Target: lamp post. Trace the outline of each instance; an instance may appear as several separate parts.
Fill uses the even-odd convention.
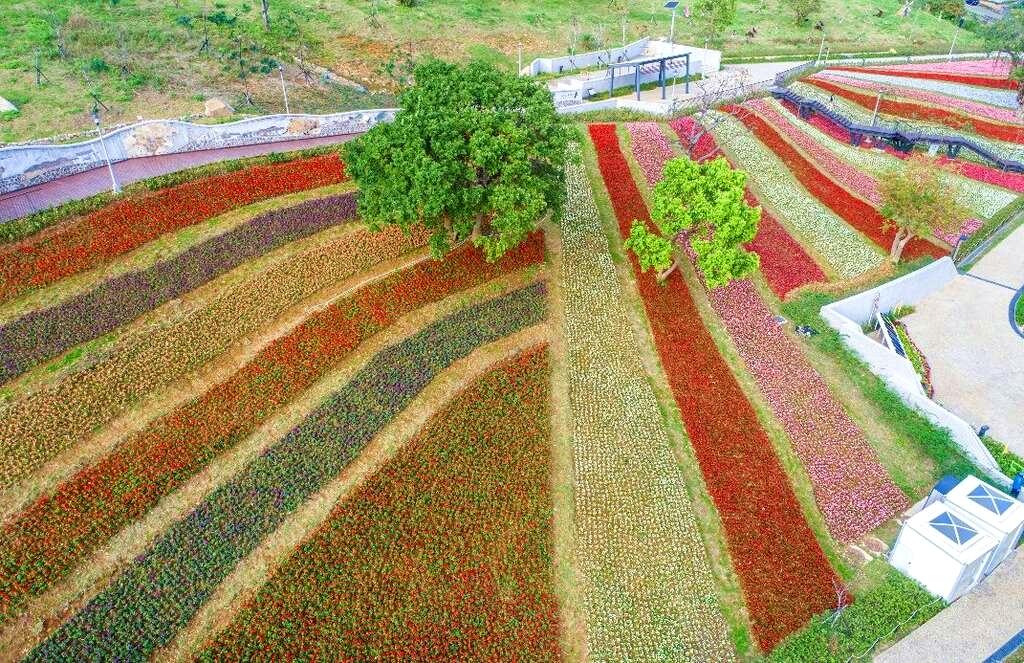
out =
[[[883,96],[888,92],[888,88],[880,90],[877,98],[876,103],[872,117],[871,126],[876,126],[877,117],[880,109],[880,103]]]
[[[290,114],[290,109],[285,80],[283,74],[283,66],[280,60],[280,55],[279,53],[278,68],[279,74],[285,106],[286,114]]]
[[[121,194],[121,188],[116,179],[110,158],[105,143],[100,124],[100,117],[98,108],[94,106],[91,113],[93,121],[96,127],[105,161],[107,166],[111,181],[113,194]]]
[[[671,16],[670,33],[669,42],[674,45],[674,29],[676,14],[676,10],[679,4],[678,0],[671,0],[665,3],[664,8],[671,10]]]
[[[963,25],[965,17],[961,16],[958,22],[951,45],[948,56],[948,61],[952,61],[952,57],[959,32]]]

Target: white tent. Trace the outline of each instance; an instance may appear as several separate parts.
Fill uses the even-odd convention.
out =
[[[943,480],[921,510],[906,521],[890,554],[890,564],[919,582],[932,593],[950,602],[966,593],[991,572],[1012,552],[1024,530],[1024,504],[972,476],[959,482]]]

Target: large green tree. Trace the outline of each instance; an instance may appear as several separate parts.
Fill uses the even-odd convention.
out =
[[[564,165],[573,130],[556,112],[549,90],[534,81],[502,72],[489,64],[475,61],[463,66],[430,59],[414,67],[414,84],[399,96],[400,109],[393,122],[380,124],[344,148],[347,171],[360,187],[359,212],[369,227],[376,230],[391,224],[407,229],[419,223],[433,232],[430,245],[437,257],[446,254],[454,245],[467,239],[484,251],[488,260],[495,260],[522,241],[548,212],[558,213],[565,199]]]
[[[746,173],[732,168],[723,157],[700,164],[682,156],[665,163],[662,180],[654,187],[651,217],[658,232],[652,232],[645,223],[635,220],[625,246],[636,254],[642,268],[659,270],[658,280],[663,280],[680,265],[674,242],[681,236],[686,238],[697,257],[697,263],[709,288],[716,288],[749,275],[759,267],[759,258],[742,246],[754,239],[760,219],[761,209],[749,207],[745,200]]]
[[[720,39],[727,27],[735,21],[737,12],[737,0],[693,0],[693,15],[700,35],[710,42],[716,42]]]
[[[922,155],[914,155],[879,181],[882,200],[882,213],[886,220],[886,229],[892,229],[896,231],[890,251],[890,259],[894,264],[899,262],[906,245],[915,237],[928,237],[936,228],[949,232],[957,232],[971,212],[957,201],[957,191],[951,180],[944,178],[942,169],[935,159]]]
[[[1011,62],[1010,78],[1021,82],[1018,93],[1018,105],[1024,105],[1024,9],[1015,9],[1008,12],[1004,18],[994,22],[985,27],[983,34],[987,46],[990,50],[1008,53]]]

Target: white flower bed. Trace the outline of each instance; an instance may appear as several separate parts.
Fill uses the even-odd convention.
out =
[[[621,288],[588,180],[581,165],[567,166],[568,200],[563,224],[564,260],[562,267],[573,431],[576,545],[587,624],[589,653],[594,660],[618,661],[629,660],[729,661],[735,658],[728,627],[720,609],[714,579],[692,504],[667,433],[661,412],[640,357]]]
[[[715,125],[713,132],[717,141],[735,157],[737,167],[747,171],[758,186],[760,199],[770,208],[778,213],[780,220],[796,230],[802,243],[812,248],[842,278],[851,278],[879,266],[883,260],[881,253],[863,236],[802,188],[797,186],[788,170],[778,158],[733,117]]]

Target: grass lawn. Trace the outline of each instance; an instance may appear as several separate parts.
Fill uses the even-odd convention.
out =
[[[578,48],[621,43],[623,22],[607,0],[556,3],[549,0],[422,0],[413,8],[401,7],[393,0],[270,0],[271,31],[264,31],[257,1],[219,0],[209,2],[205,20],[202,0],[139,0],[99,1],[10,0],[0,4],[0,93],[22,109],[0,118],[0,142],[91,129],[89,91],[98,93],[110,108],[106,123],[130,122],[138,116],[171,117],[201,113],[204,99],[220,96],[244,113],[281,112],[283,106],[274,58],[301,56],[378,91],[393,90],[407,57],[428,53],[452,59],[482,58],[511,69],[516,65],[518,44],[522,44],[524,63],[537,56],[567,53],[575,30]],[[808,23],[797,27],[781,0],[740,0],[737,21],[727,29],[722,46],[729,57],[817,53],[822,34],[811,26],[819,18],[826,22],[824,34],[833,52],[945,52],[952,38],[953,25],[917,9],[907,20],[897,16],[900,0],[868,0],[858,3],[823,0],[823,10]],[[296,65],[286,66],[291,109],[314,112],[392,104],[390,94],[363,95],[350,88],[307,81]],[[667,34],[670,16],[660,0],[631,1],[625,21],[625,38]],[[677,16],[676,40],[702,45],[693,22]],[[980,45],[966,32],[958,38],[958,48],[974,50]],[[37,55],[46,80],[37,88],[34,67]],[[199,52],[206,35],[210,40],[210,51]],[[752,26],[759,32],[752,40],[745,36]]]

